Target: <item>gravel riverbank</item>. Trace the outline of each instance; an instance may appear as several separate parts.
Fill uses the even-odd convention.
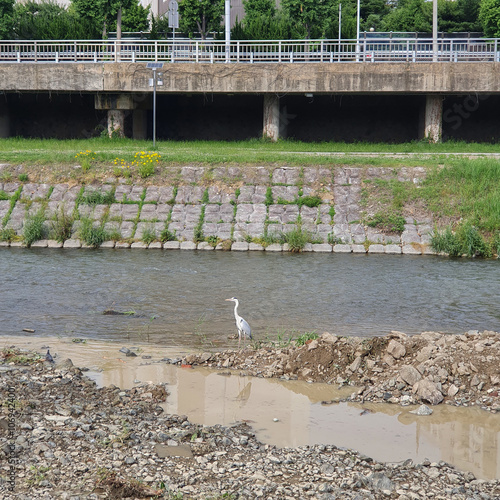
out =
[[[3,353],[4,361],[0,366],[2,412],[0,416],[0,492],[5,499],[80,498],[168,498],[199,499],[235,498],[402,499],[500,499],[500,481],[477,480],[472,473],[459,471],[443,462],[414,464],[410,461],[392,464],[379,463],[356,452],[323,445],[280,449],[257,441],[251,428],[244,422],[230,427],[194,425],[182,416],[166,415],[160,405],[168,396],[168,386],[143,384],[129,391],[114,387],[99,388],[68,360],[53,364],[42,360],[29,364],[12,349]],[[238,351],[187,357],[183,362],[202,363],[219,367],[251,371],[257,376],[297,377],[334,383],[359,383],[364,376],[364,389],[355,389],[352,399],[387,400],[402,403],[426,400],[418,391],[422,380],[429,380],[449,404],[479,404],[493,413],[499,410],[499,334],[492,332],[469,332],[458,337],[432,333],[411,337],[397,334],[378,339],[347,339],[327,334],[300,347]],[[405,378],[407,372],[418,376],[404,366],[412,366],[421,376],[411,387]]]

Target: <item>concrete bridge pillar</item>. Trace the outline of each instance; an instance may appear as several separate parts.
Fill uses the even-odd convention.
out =
[[[10,136],[10,119],[9,112],[7,104],[4,100],[0,100],[0,138],[6,138]]]
[[[431,142],[440,142],[442,135],[442,124],[443,102],[441,95],[427,95],[426,97],[424,123],[424,139],[428,140]]]
[[[279,138],[280,120],[279,97],[273,94],[264,94],[263,124],[263,137],[269,139],[273,142],[276,142]]]
[[[107,128],[109,137],[118,136],[123,137],[125,134],[125,119],[127,112],[136,108],[136,104],[131,94],[97,94],[95,97],[95,109],[107,110]]]

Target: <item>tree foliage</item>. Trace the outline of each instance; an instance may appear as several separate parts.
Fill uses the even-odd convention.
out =
[[[432,32],[432,2],[426,2],[423,0],[400,0],[396,8],[389,13],[384,19],[382,23],[382,31],[405,32]]]
[[[5,39],[10,37],[12,32],[13,22],[14,8],[14,4],[15,0],[0,0],[0,39]]]
[[[31,39],[52,40],[81,39],[88,38],[89,30],[89,26],[78,17],[74,12],[70,12],[65,8],[53,2],[47,1],[43,1],[38,3],[34,1],[29,1],[25,3],[17,3],[14,9],[13,24],[14,36],[18,39],[27,40]]]
[[[482,25],[485,36],[490,37],[496,37],[500,36],[500,0],[482,0],[480,5],[479,18],[481,25]]]
[[[331,13],[332,0],[282,0],[281,5],[285,12],[289,14],[298,32],[302,32],[305,37],[309,39],[314,38],[320,38],[324,36],[328,27],[329,17]]]
[[[120,20],[122,16],[122,11],[137,4],[139,0],[72,0],[72,5],[79,17],[89,22],[96,34],[100,31],[102,32],[102,37],[106,38],[108,32],[116,28],[117,18]]]
[[[213,32],[218,32],[221,30],[222,18],[224,11],[224,0],[182,0],[179,4],[179,22],[181,30],[192,35],[196,32],[200,33],[202,39],[205,39],[208,33]]]

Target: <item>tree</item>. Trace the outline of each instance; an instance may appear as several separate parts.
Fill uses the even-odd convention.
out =
[[[232,39],[239,39],[258,40],[279,39],[290,39],[298,36],[293,29],[292,22],[290,16],[281,9],[276,9],[274,0],[244,0],[245,15],[241,23],[238,20],[232,31]]]
[[[106,38],[109,31],[114,27],[116,21],[117,39],[121,38],[122,16],[123,10],[137,4],[139,0],[72,0],[72,6],[81,18],[85,19],[94,24],[96,30],[102,30],[102,38]]]
[[[288,13],[295,24],[298,32],[302,32],[305,37],[309,39],[314,38],[319,38],[323,37],[325,32],[328,28],[330,21],[329,15],[331,11],[331,7],[334,2],[333,0],[282,0],[281,4],[284,11]]]
[[[480,0],[458,0],[454,1],[444,0],[439,0],[438,11],[438,25],[440,31],[449,32],[478,32],[482,31],[482,27],[479,21],[479,12]]]
[[[88,38],[88,34],[89,30],[85,23],[74,14],[70,12],[65,8],[52,2],[45,1],[38,3],[34,1],[29,1],[25,3],[17,3],[14,8],[13,25],[13,30],[16,38],[21,39],[59,40]]]
[[[243,0],[243,4],[245,12],[245,19],[248,23],[263,16],[272,18],[276,13],[276,8],[274,0]]]
[[[426,2],[423,0],[400,0],[396,8],[393,10],[383,19],[382,26],[383,31],[404,32],[432,32],[432,2]]]
[[[179,4],[179,20],[180,28],[191,36],[196,32],[200,33],[202,39],[206,39],[207,34],[211,32],[219,32],[221,28],[222,18],[224,11],[225,4],[224,0],[182,0]]]
[[[145,31],[149,30],[149,20],[150,6],[145,7],[138,3],[137,4],[133,4],[124,10],[122,20],[122,29],[125,31],[131,31],[136,32],[141,31]]]
[[[13,25],[14,5],[15,0],[0,0],[0,39],[5,39],[10,37],[12,30]]]
[[[361,31],[369,31],[372,27],[375,31],[379,31],[384,17],[390,12],[390,8],[385,0],[363,0],[360,5],[360,27]]]
[[[479,19],[483,28],[485,36],[490,37],[500,37],[500,0],[481,0],[479,12]]]

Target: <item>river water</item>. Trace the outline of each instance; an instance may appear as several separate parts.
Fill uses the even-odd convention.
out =
[[[235,295],[240,301],[239,313],[250,323],[255,338],[261,340],[277,339],[312,331],[355,336],[383,335],[394,329],[411,334],[431,330],[460,334],[470,329],[500,331],[500,263],[496,260],[455,260],[437,257],[339,254],[292,254],[286,253],[129,250],[83,250],[2,248],[0,254],[0,335],[17,335],[25,328],[35,330],[35,335],[56,335],[61,337],[147,341],[175,348],[218,348],[236,346],[228,337],[236,332],[233,315],[233,304],[224,300]],[[106,309],[136,314],[124,315],[103,315]]]
[[[113,384],[127,389],[140,381],[168,382],[170,392],[165,408],[169,413],[186,414],[192,422],[210,425],[249,421],[260,440],[283,447],[319,443],[350,447],[381,461],[424,460],[444,460],[484,478],[500,478],[500,418],[475,408],[436,407],[432,417],[416,417],[397,405],[320,404],[345,395],[330,385],[221,375],[205,369],[188,370],[161,363],[161,359],[201,349],[235,347],[238,342],[227,337],[235,332],[232,304],[223,300],[235,295],[241,300],[240,313],[251,323],[255,339],[263,340],[283,338],[305,332],[330,332],[343,335],[371,336],[399,330],[410,334],[432,329],[457,334],[471,329],[500,331],[500,266],[498,261],[454,260],[439,257],[323,254],[295,254],[179,251],[26,249],[0,249],[0,345],[23,345],[44,353],[48,346],[57,359],[71,357],[76,365],[90,367],[88,374],[101,385]],[[139,353],[151,355],[150,359],[124,357],[118,350],[123,346],[139,346]],[[134,315],[103,315],[108,308],[120,312],[135,311]],[[86,339],[85,344],[71,342],[75,338]]]

